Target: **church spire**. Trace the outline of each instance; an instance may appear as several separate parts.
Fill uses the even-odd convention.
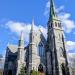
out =
[[[24,35],[22,30],[19,41],[19,46],[24,46]]]
[[[50,19],[52,19],[56,18],[56,14],[55,10],[54,1],[52,0],[50,0]]]
[[[24,40],[23,30],[21,33],[20,40]]]
[[[34,25],[34,20],[33,18],[32,23],[30,33],[30,43],[33,42],[34,38],[33,38],[35,35],[35,31],[34,27],[35,23]]]
[[[32,21],[31,32],[34,31],[34,24],[35,26],[34,22],[34,18]]]

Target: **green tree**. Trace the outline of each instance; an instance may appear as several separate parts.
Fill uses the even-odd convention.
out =
[[[19,75],[26,75],[26,68],[23,64],[22,67],[21,67]]]
[[[32,71],[31,75],[39,75],[39,72],[38,71],[32,70]]]

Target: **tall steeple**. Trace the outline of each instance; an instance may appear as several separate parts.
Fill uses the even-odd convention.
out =
[[[63,35],[63,31],[61,26],[61,22],[58,18],[56,14],[53,0],[50,0],[50,14],[48,24],[48,30],[47,45],[47,72],[48,74],[46,75],[70,75],[69,70],[67,56],[65,47],[64,42],[63,40],[65,39],[62,40],[63,37],[64,39]]]
[[[34,20],[33,18],[32,23],[30,33],[30,40],[29,38],[30,42],[33,42],[34,37],[35,33],[34,27],[35,23],[34,25]]]
[[[61,29],[61,22],[58,17],[55,10],[54,1],[52,0],[50,0],[50,10],[48,23],[48,29],[55,28]]]
[[[49,19],[52,20],[57,18],[55,10],[54,1],[52,0],[50,0],[50,14]]]

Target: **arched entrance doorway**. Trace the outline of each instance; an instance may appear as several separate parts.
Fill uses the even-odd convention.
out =
[[[12,75],[12,70],[8,70],[8,75]]]
[[[66,75],[65,66],[63,63],[61,66],[62,71],[62,75]]]
[[[44,72],[43,67],[43,65],[41,63],[38,68],[39,73],[40,72]]]

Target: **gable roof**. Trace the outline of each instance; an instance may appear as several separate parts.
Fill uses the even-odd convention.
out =
[[[15,53],[18,51],[18,46],[16,45],[10,44],[6,47],[8,48],[10,52]]]

